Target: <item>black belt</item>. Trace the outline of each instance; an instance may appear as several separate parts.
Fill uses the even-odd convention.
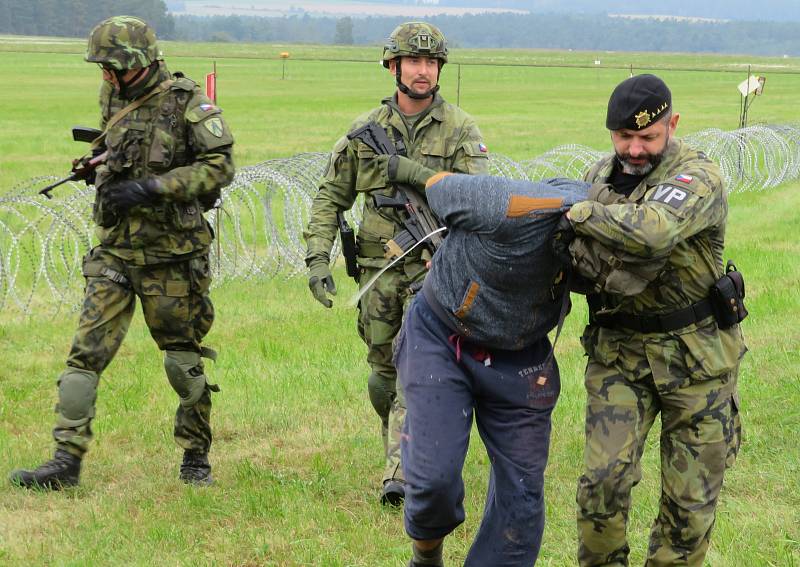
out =
[[[653,315],[649,316],[624,313],[602,314],[590,311],[590,323],[599,326],[614,329],[620,328],[635,331],[641,333],[649,333],[668,332],[683,328],[693,323],[699,322],[713,314],[710,301],[706,298],[685,308],[666,314]]]

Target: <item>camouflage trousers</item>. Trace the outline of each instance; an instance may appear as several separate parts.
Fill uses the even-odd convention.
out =
[[[385,465],[382,481],[393,480],[404,480],[401,466],[400,447],[401,435],[406,413],[406,405],[402,389],[397,381],[397,375],[393,361],[393,342],[400,329],[405,311],[413,297],[410,287],[415,278],[408,276],[402,265],[398,267],[387,270],[362,297],[359,304],[358,333],[368,347],[367,361],[371,368],[368,386],[370,400],[381,421],[381,433],[384,447]],[[371,280],[380,269],[361,267],[360,281],[362,285]]]
[[[84,381],[68,379],[76,375],[93,376],[95,389],[100,376],[115,356],[128,330],[138,297],[141,303],[144,318],[152,337],[162,351],[182,351],[186,353],[207,353],[200,343],[213,324],[214,310],[208,293],[211,280],[207,255],[171,263],[142,266],[128,264],[98,245],[84,258],[83,271],[86,281],[83,304],[78,325],[64,371],[59,378],[59,403],[56,408],[57,418],[53,434],[57,446],[79,457],[85,453],[92,438],[91,420],[94,416],[96,390],[86,386]],[[210,391],[218,391],[217,387],[207,383],[198,400],[190,407],[178,406],[174,426],[175,441],[184,449],[208,451],[212,440],[210,425],[211,400]],[[188,371],[195,376],[203,375],[203,363],[197,355],[198,366]],[[80,406],[86,419],[75,420],[75,405]]]
[[[641,479],[640,463],[648,433],[657,415],[661,413],[661,494],[659,512],[652,526],[646,566],[682,565],[702,566],[715,520],[715,511],[726,468],[733,465],[738,450],[741,432],[736,401],[736,370],[717,377],[699,377],[680,365],[664,367],[647,358],[652,347],[664,348],[656,342],[643,345],[633,340],[620,346],[617,360],[606,366],[590,355],[585,376],[587,394],[585,458],[585,471],[579,480],[577,494],[578,512],[579,564],[583,566],[627,566],[629,550],[626,531],[632,489]]]

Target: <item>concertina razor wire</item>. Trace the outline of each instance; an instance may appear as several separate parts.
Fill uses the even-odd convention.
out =
[[[238,169],[232,183],[222,191],[222,207],[207,212],[207,217],[217,236],[211,250],[211,262],[215,286],[230,281],[294,276],[305,272],[305,246],[302,235],[319,181],[328,160],[328,153],[306,153],[287,158],[275,159]],[[55,178],[39,177],[19,185],[0,197],[0,311],[15,310],[25,313],[78,309],[83,281],[81,273],[82,258],[94,243],[91,215],[95,189],[77,182],[69,183],[58,190],[55,199],[48,200],[38,194],[38,188]],[[729,192],[765,190],[800,177],[800,127],[791,125],[758,125],[728,132],[717,129],[706,129],[682,138],[690,145],[703,151],[719,164]],[[490,157],[490,174],[517,179],[536,180],[551,177],[578,178],[605,153],[580,145],[563,145],[532,159],[517,161],[497,153]],[[358,202],[346,215],[351,225],[359,224],[361,207]],[[338,238],[330,257],[335,259],[340,252]]]

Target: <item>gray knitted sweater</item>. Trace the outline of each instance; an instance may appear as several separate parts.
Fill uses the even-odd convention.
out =
[[[448,228],[448,235],[434,256],[430,272],[425,281],[425,296],[430,299],[432,295],[447,318],[445,323],[470,341],[491,348],[519,350],[544,337],[557,324],[565,286],[555,284],[563,277],[560,264],[550,249],[550,237],[561,215],[575,203],[586,199],[589,183],[564,179],[551,179],[538,182],[520,181],[488,176],[449,175],[426,189],[428,203]]]

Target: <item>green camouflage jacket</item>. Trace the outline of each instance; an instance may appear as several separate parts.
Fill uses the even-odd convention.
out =
[[[110,252],[123,259],[140,265],[158,263],[207,251],[213,237],[202,212],[212,206],[222,188],[232,180],[234,173],[232,154],[233,137],[221,115],[221,109],[213,104],[193,81],[180,75],[172,76],[162,62],[160,71],[152,80],[152,88],[171,78],[171,85],[125,116],[108,131],[105,142],[109,154],[106,163],[98,168],[94,214],[99,240]],[[145,178],[157,176],[167,191],[165,198],[157,204],[135,207],[123,215],[104,196],[103,186],[118,180]],[[111,117],[131,102],[115,95],[110,84],[105,81],[100,91],[101,129]]]
[[[358,118],[352,125],[350,131],[373,120],[385,129],[392,140],[402,139],[408,157],[436,171],[447,171],[469,174],[486,174],[488,170],[488,156],[478,128],[473,119],[461,109],[446,102],[437,94],[427,111],[410,134],[394,97],[383,100],[381,106]],[[313,203],[309,225],[304,235],[308,246],[306,261],[308,266],[320,262],[329,263],[330,252],[337,233],[336,212],[351,209],[359,194],[377,193],[394,196],[394,189],[388,186],[384,173],[377,167],[373,150],[359,140],[349,140],[345,135],[334,145],[329,164]],[[363,218],[358,231],[359,265],[366,267],[380,267],[385,265],[383,245],[402,229],[402,219],[395,210],[376,209],[370,197],[364,200]],[[406,263],[419,262],[421,252],[414,251],[406,257]]]
[[[662,161],[627,198],[616,194],[602,198],[607,204],[591,200],[578,203],[571,209],[570,215],[577,237],[571,248],[580,273],[591,272],[597,266],[582,266],[582,252],[588,257],[603,256],[592,252],[592,248],[601,247],[611,252],[611,262],[617,268],[615,288],[623,289],[628,285],[639,292],[608,293],[608,287],[601,295],[604,311],[648,315],[673,312],[707,297],[712,284],[723,275],[723,255],[725,226],[727,215],[727,197],[718,167],[701,152],[692,149],[673,138]],[[715,324],[705,321],[669,334],[678,335],[706,376],[717,376],[734,368],[746,350],[739,325],[720,332]],[[594,331],[594,354],[601,359],[607,353],[615,350],[615,343],[628,340],[631,333],[604,328]],[[599,162],[586,173],[585,180],[594,183],[605,183],[613,171],[614,156],[610,155]],[[628,279],[629,270],[637,273]]]

